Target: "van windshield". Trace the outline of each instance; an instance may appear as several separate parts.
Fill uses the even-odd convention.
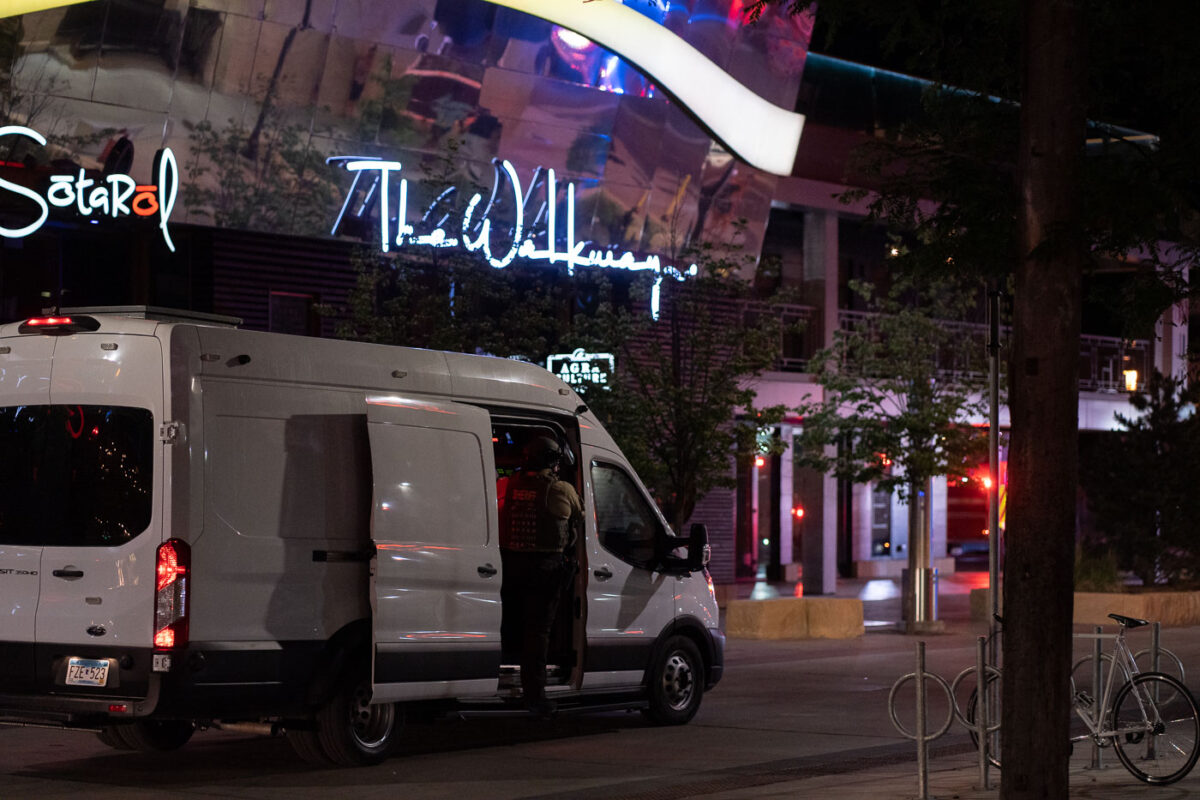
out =
[[[130,540],[147,528],[152,512],[153,422],[150,410],[130,407],[86,405],[36,405],[0,407],[0,544],[55,546],[115,546]]]

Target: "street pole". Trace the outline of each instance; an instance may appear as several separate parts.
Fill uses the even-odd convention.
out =
[[[999,553],[1001,546],[1001,536],[999,524],[999,410],[1000,290],[994,281],[988,292],[988,306],[989,338],[987,346],[989,361],[989,475],[992,483],[988,490],[989,595],[990,602],[989,625],[989,662],[993,667],[998,665],[998,617],[1000,608]]]
[[[937,572],[932,568],[931,549],[931,521],[930,514],[932,479],[925,478],[920,481],[911,480],[909,484],[909,568],[907,572],[906,601],[909,612],[906,618],[906,629],[908,634],[935,633],[944,630],[944,623],[937,619]]]

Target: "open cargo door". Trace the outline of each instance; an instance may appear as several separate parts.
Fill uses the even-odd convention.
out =
[[[374,651],[374,698],[376,702],[495,693],[500,664],[501,583],[494,458],[489,414],[478,407],[434,400],[391,396],[368,398],[368,425],[374,482],[372,532],[376,553],[372,583]]]

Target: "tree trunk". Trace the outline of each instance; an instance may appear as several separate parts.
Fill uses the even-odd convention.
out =
[[[1082,30],[1077,2],[1070,0],[1023,0],[1023,79],[1018,177],[1020,192],[1020,247],[1014,295],[1014,332],[1010,378],[1011,439],[1008,519],[1004,579],[1002,799],[1068,797],[1068,729],[1078,424],[1078,371],[1083,251],[1080,233],[1080,170],[1085,137]]]

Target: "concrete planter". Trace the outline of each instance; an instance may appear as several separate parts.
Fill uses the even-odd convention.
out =
[[[1150,591],[1146,592],[1075,592],[1073,623],[1087,625],[1112,625],[1113,621],[1107,616],[1112,613],[1159,622],[1165,627],[1176,627],[1200,625],[1200,591]],[[970,594],[971,619],[976,620],[986,620],[989,606],[989,589],[973,589]]]
[[[730,600],[725,611],[725,631],[729,637],[755,639],[831,639],[854,638],[864,634],[862,601],[856,598],[816,597],[801,597],[760,600]]]

